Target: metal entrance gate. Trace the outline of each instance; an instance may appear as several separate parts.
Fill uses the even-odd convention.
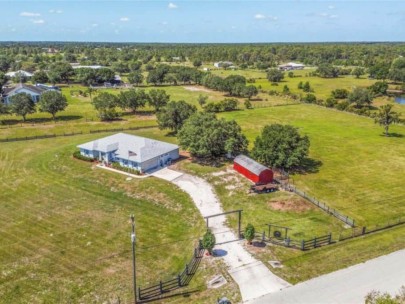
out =
[[[220,216],[234,213],[238,213],[238,239],[241,239],[242,236],[241,231],[241,223],[242,209],[238,210],[235,210],[222,213],[212,215],[204,217],[206,220],[206,224],[207,230],[209,227],[209,219],[211,218]]]

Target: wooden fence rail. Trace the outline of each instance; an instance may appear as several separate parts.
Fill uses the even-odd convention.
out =
[[[143,129],[156,128],[156,126],[140,126],[138,127],[119,128],[111,129],[102,129],[90,130],[86,133],[82,131],[67,133],[54,134],[50,134],[31,136],[8,138],[6,138],[0,139],[0,142],[8,142],[23,141],[34,140],[51,138],[71,136],[85,134],[91,134],[109,132],[121,132],[127,130],[139,130]]]
[[[285,190],[294,192],[295,193],[300,196],[309,201],[327,213],[332,215],[338,219],[351,227],[355,227],[355,221],[347,216],[341,213],[335,209],[330,207],[329,206],[313,197],[310,196],[306,193],[298,189],[294,186],[288,183],[283,175],[281,178],[273,178],[279,183],[280,183]]]
[[[138,287],[138,296],[139,300],[150,300],[159,297],[164,294],[188,285],[193,276],[196,272],[203,256],[204,252],[201,241],[200,240],[198,246],[194,250],[193,256],[190,261],[190,262],[186,264],[184,270],[174,278],[164,281],[159,281],[159,283],[145,288]]]

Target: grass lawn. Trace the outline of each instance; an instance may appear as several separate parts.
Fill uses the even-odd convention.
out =
[[[145,287],[149,284],[155,284],[158,280],[171,278],[179,272],[191,257],[194,245],[204,231],[204,222],[188,195],[179,190],[171,184],[154,178],[126,180],[125,176],[95,168],[89,163],[73,159],[71,155],[76,145],[102,136],[96,134],[34,141],[1,144],[0,155],[0,183],[2,190],[0,194],[0,217],[3,223],[0,229],[0,303],[74,303],[105,302],[119,297],[124,303],[129,303],[132,296],[131,247],[129,214],[135,213],[137,228],[137,264],[138,284]],[[198,289],[204,292],[191,295],[197,303],[207,298],[213,300],[225,290],[204,291],[206,278],[224,270],[216,261],[203,261],[202,271],[198,272],[188,290]],[[139,135],[163,139],[165,134],[155,129],[135,133]],[[190,298],[171,298],[169,302],[188,303]],[[233,290],[232,299],[238,300],[239,294]],[[170,142],[174,138],[165,138]],[[232,282],[226,288],[232,288]]]
[[[275,269],[271,268],[271,271],[280,276],[289,282],[294,284],[360,263],[405,248],[405,226],[403,225],[392,229],[383,231],[370,235],[338,243],[304,252],[292,249],[287,249],[283,247],[268,245],[264,248],[260,248],[252,246],[246,246],[249,250],[266,264],[268,265],[268,261],[275,260],[281,261],[284,267]]]
[[[405,126],[392,126],[390,130],[395,136],[386,138],[382,134],[383,129],[374,123],[371,119],[312,105],[301,105],[258,109],[221,114],[221,117],[236,120],[250,141],[251,148],[255,138],[260,132],[264,125],[274,123],[291,124],[299,128],[301,133],[309,136],[311,144],[309,157],[321,164],[313,169],[314,173],[293,176],[293,182],[299,188],[356,220],[357,226],[366,225],[384,224],[391,219],[405,215],[405,187],[403,187],[403,172],[405,172]]]

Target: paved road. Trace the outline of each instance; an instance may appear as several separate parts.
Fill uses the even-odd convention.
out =
[[[260,261],[256,260],[250,253],[246,251],[241,241],[235,241],[237,237],[226,224],[226,218],[222,216],[210,219],[209,225],[216,238],[217,244],[214,249],[222,257],[229,268],[228,272],[239,286],[242,298],[244,302],[257,298],[270,293],[278,291],[291,285],[275,275]],[[202,215],[207,216],[223,212],[221,205],[213,190],[211,185],[203,179],[191,175],[185,174],[166,168],[151,174],[155,176],[170,181],[189,194]]]
[[[315,304],[319,303],[326,304],[351,304],[364,303],[364,298],[366,294],[373,290],[378,290],[382,292],[387,292],[393,295],[398,293],[401,286],[405,285],[405,249],[390,254],[325,275],[321,276],[274,293],[269,294],[248,303],[261,304],[273,303],[282,304],[291,304],[308,303]]]

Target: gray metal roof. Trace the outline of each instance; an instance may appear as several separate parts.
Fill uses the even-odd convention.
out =
[[[236,157],[235,156],[234,162],[247,169],[251,172],[257,175],[260,175],[261,172],[268,169],[270,169],[265,166],[246,156],[241,154]]]
[[[115,152],[116,157],[133,161],[140,163],[180,148],[176,145],[151,139],[123,133],[117,133],[117,134],[106,137],[77,146],[79,148],[92,151],[107,152]]]
[[[3,96],[6,96],[11,94],[18,93],[17,91],[21,89],[25,89],[39,95],[43,93],[42,92],[46,91],[46,89],[39,87],[30,85],[22,84],[18,84],[14,87],[8,88],[4,88],[3,91],[4,91]]]

